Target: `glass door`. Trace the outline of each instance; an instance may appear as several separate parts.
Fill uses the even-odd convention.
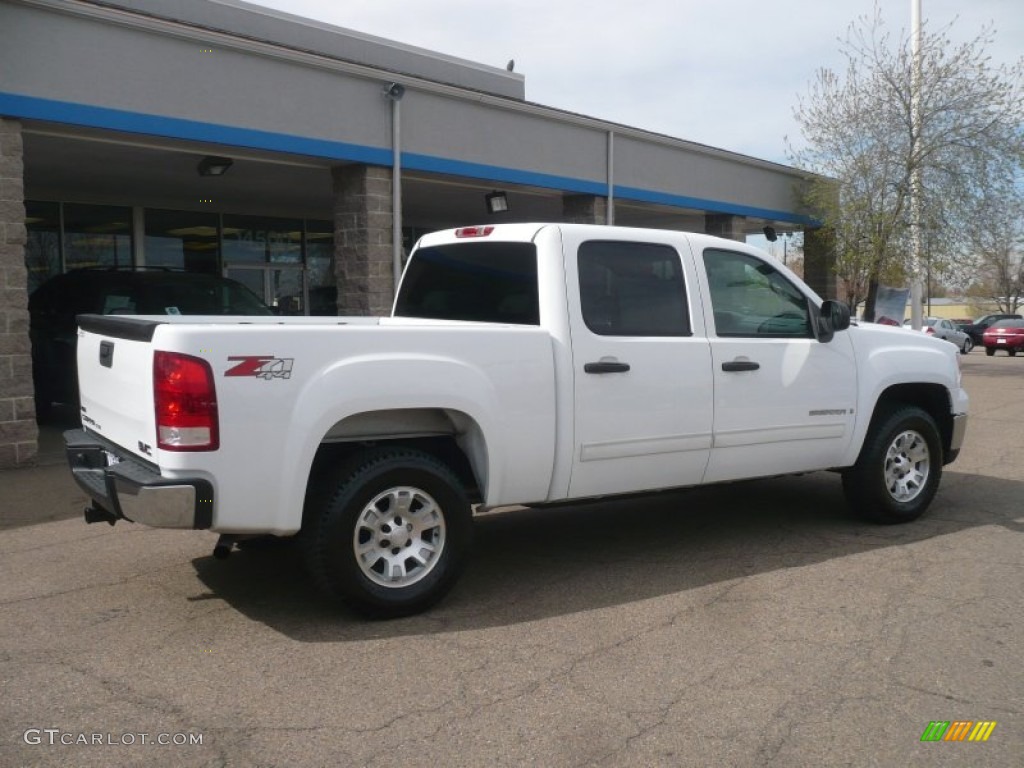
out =
[[[232,265],[225,268],[225,276],[245,285],[280,315],[306,315],[308,304],[308,284],[306,272],[301,266],[265,265]]]

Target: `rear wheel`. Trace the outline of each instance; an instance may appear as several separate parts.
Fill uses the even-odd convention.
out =
[[[881,414],[874,419],[856,465],[843,473],[843,489],[850,503],[861,516],[872,521],[887,524],[910,522],[921,516],[929,505],[937,490],[942,470],[942,448],[937,426],[929,414],[916,406],[900,406]]]
[[[1017,350],[1012,348],[1011,348],[1007,350],[1008,354],[1008,355],[1012,357],[1016,355]]]
[[[322,590],[368,615],[385,618],[407,615],[427,609],[444,596],[454,583],[467,558],[472,532],[472,510],[459,480],[447,466],[429,454],[417,450],[385,447],[361,454],[325,478],[307,497],[303,535],[307,569]]]
[[[995,349],[990,347],[986,347],[985,350],[987,356],[994,356],[995,352]]]

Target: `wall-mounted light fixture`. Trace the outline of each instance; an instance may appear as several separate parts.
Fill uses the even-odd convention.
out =
[[[778,239],[778,235],[774,227],[770,226],[764,226],[763,231],[764,235],[769,242],[774,242]]]
[[[509,205],[506,193],[502,191],[493,191],[485,196],[486,205],[489,214],[495,214],[509,211]]]
[[[389,99],[395,101],[400,101],[404,95],[405,91],[405,87],[398,83],[391,83],[384,86],[383,91],[384,95]]]
[[[229,158],[216,156],[205,156],[199,163],[197,167],[198,174],[201,176],[221,176],[225,174],[233,164],[233,160]]]

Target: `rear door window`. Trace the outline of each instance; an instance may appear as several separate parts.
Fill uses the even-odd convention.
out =
[[[595,334],[605,336],[640,336],[655,337],[688,336],[691,332],[680,256],[672,247],[665,245],[619,241],[589,241],[581,244],[578,253],[578,267],[582,316],[587,327]]]

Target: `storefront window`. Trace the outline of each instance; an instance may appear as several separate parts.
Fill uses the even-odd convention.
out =
[[[304,272],[300,265],[292,267],[271,267],[268,271],[268,278],[270,282],[270,294],[268,303],[283,315],[306,315],[306,298],[304,284]]]
[[[259,273],[263,286],[262,296],[267,303],[281,315],[305,315],[307,302],[302,243],[303,224],[302,220],[259,216],[225,215],[223,219],[223,244],[224,262],[227,275],[250,285],[258,280],[255,273]]]
[[[225,215],[223,219],[224,264],[265,263],[302,265],[302,222],[298,220],[255,216]]]
[[[124,267],[132,265],[132,208],[66,203],[64,207],[64,241],[65,263],[67,270],[89,267]]]
[[[60,239],[60,203],[49,202],[25,201],[27,237],[25,253],[25,261],[28,274],[28,292],[32,292],[47,280],[61,272]]]
[[[159,266],[177,268],[192,272],[218,273],[219,269],[219,217],[216,213],[146,209],[145,214],[145,262],[147,266]]]
[[[281,314],[337,315],[333,222],[324,220],[309,220],[155,209],[145,209],[143,237],[144,266],[226,275],[246,284]],[[68,269],[93,267],[130,268],[133,264],[132,208],[124,207],[33,201],[26,202],[28,238],[26,256],[30,292],[50,278]]]

